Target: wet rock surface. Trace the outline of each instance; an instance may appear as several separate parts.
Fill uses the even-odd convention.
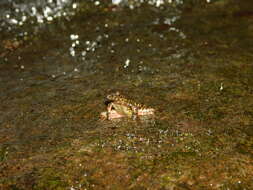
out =
[[[253,190],[253,95],[252,38],[253,30],[252,11],[253,3],[244,1],[236,2],[227,0],[217,1],[129,1],[116,2],[90,1],[37,1],[0,3],[0,29],[0,156],[0,189],[41,189],[54,190],[67,189],[71,190],[92,189],[149,189],[190,190],[215,189],[223,190],[236,189]],[[150,106],[156,110],[155,118],[151,120],[137,120],[103,121],[99,120],[99,114],[107,108],[104,104],[106,95],[116,89],[136,101]]]

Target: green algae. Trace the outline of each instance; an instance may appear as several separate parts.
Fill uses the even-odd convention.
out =
[[[56,171],[52,168],[46,168],[39,172],[39,178],[37,180],[35,187],[33,187],[33,189],[40,190],[46,189],[51,190],[53,189],[60,190],[66,189],[66,182],[63,181],[61,177],[62,175],[63,174]]]
[[[6,160],[8,156],[8,148],[9,150],[8,146],[1,146],[0,149],[0,162],[2,162]]]

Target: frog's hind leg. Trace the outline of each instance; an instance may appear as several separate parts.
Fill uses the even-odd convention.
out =
[[[135,120],[138,118],[138,108],[137,108],[133,106],[131,107],[132,113],[132,119]]]

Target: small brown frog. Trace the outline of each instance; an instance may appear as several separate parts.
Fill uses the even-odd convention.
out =
[[[107,106],[107,112],[102,112],[101,115],[102,118],[106,118],[109,120],[126,117],[131,118],[135,118],[141,116],[150,115],[154,115],[154,110],[153,108],[149,108],[144,105],[137,103],[129,99],[122,95],[118,92],[114,93],[107,96],[107,101],[109,102]]]

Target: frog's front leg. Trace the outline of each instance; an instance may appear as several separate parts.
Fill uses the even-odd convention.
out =
[[[110,117],[113,106],[113,103],[112,102],[108,104],[107,109],[107,119],[110,120],[111,118]]]
[[[107,107],[107,111],[108,113],[111,112],[111,111],[113,107],[113,103],[111,103],[113,102],[109,103]]]

